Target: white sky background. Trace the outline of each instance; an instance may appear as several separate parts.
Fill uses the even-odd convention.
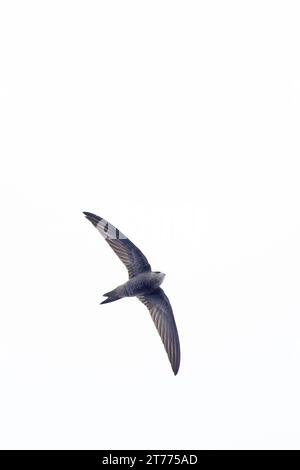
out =
[[[299,131],[300,121],[299,2],[273,1],[141,1],[56,1],[0,2],[0,152],[1,258],[0,335],[0,448],[188,448],[300,448],[300,306]],[[161,342],[145,306],[133,298],[99,307],[102,294],[126,280],[126,269],[82,213],[91,210],[113,223],[144,251],[154,269],[168,273],[163,286],[171,300],[181,340],[182,360],[179,375],[174,377]]]

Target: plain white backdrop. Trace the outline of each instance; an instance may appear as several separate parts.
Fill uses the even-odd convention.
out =
[[[0,332],[0,448],[106,449],[163,448],[173,449],[300,448],[300,307],[299,128],[300,124],[299,5],[298,1],[63,1],[2,1],[0,9],[0,149],[1,261]],[[101,295],[127,279],[126,269],[80,211],[92,211],[113,223],[144,251],[154,269],[167,273],[163,287],[171,300],[181,340],[182,360],[179,375],[174,377],[161,342],[145,306],[133,298],[100,307]]]

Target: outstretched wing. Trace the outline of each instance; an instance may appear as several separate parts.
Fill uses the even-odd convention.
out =
[[[129,279],[140,273],[150,271],[151,267],[146,258],[143,254],[129,239],[110,223],[104,219],[94,214],[87,212],[83,212],[86,217],[98,230],[119,258],[125,265],[129,274]]]
[[[178,371],[180,363],[180,344],[176,325],[171,306],[169,300],[162,288],[158,288],[150,294],[142,295],[137,296],[140,301],[145,304],[150,312],[151,316],[160,335],[170,361],[174,374],[176,375]]]

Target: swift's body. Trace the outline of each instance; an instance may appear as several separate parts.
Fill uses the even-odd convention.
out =
[[[105,304],[116,301],[125,297],[137,297],[141,302],[145,304],[149,311],[162,340],[170,361],[175,376],[178,371],[180,363],[180,347],[177,329],[171,305],[168,298],[160,286],[166,274],[156,271],[152,271],[151,267],[143,253],[123,234],[111,224],[102,218],[94,214],[88,212],[84,212],[87,219],[94,225],[127,268],[129,276],[129,280],[103,295],[107,298],[101,303]]]
[[[163,273],[149,271],[144,273],[138,274],[124,283],[104,295],[108,297],[102,304],[114,301],[120,299],[124,297],[131,297],[138,296],[143,294],[148,295],[152,294],[161,284],[165,276]]]

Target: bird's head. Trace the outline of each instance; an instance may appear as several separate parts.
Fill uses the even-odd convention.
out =
[[[165,275],[164,273],[157,271],[154,272],[154,273],[160,281],[160,283],[163,282]]]

